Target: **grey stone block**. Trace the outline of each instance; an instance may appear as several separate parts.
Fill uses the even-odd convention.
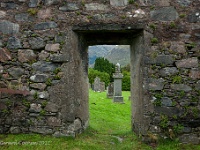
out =
[[[55,22],[51,21],[52,22],[43,22],[35,25],[34,28],[36,30],[43,30],[55,28],[57,27],[57,24]]]
[[[0,32],[2,32],[4,34],[15,34],[19,32],[19,24],[13,23],[9,21],[5,20],[1,20],[3,21],[0,21]]]
[[[161,8],[154,10],[150,12],[150,15],[153,20],[162,21],[171,21],[176,20],[179,16],[175,8],[173,7],[165,7]]]

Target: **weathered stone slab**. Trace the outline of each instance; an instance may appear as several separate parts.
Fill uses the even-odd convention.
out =
[[[30,107],[29,112],[34,113],[38,113],[42,110],[41,105],[42,104],[37,104],[34,103],[30,104]]]
[[[52,13],[51,9],[48,8],[46,9],[39,10],[37,14],[38,18],[44,19],[52,17],[51,16],[51,11]]]
[[[42,91],[44,92],[38,92],[38,98],[43,99],[48,99],[49,97],[49,93],[46,91]]]
[[[13,134],[17,134],[21,133],[21,129],[18,127],[11,127],[10,129],[10,133]]]
[[[168,97],[163,97],[161,100],[161,102],[162,106],[169,107],[173,106],[172,105],[172,100]]]
[[[191,69],[190,74],[189,72],[189,77],[193,79],[200,79],[200,70],[198,69]]]
[[[42,50],[41,53],[38,54],[39,60],[42,61],[46,61],[50,55],[50,53],[45,51],[46,50]]]
[[[29,127],[29,131],[36,133],[45,134],[53,134],[53,130],[47,127]]]
[[[168,55],[159,55],[157,56],[155,57],[157,58],[145,58],[145,62],[148,64],[152,64],[163,65],[172,65],[174,62],[174,60],[172,56]]]
[[[15,79],[18,79],[19,78],[24,74],[25,70],[21,68],[15,67],[11,67],[13,68],[9,68],[8,71],[11,76]]]
[[[198,62],[198,58],[197,57],[193,57],[193,58],[184,59],[180,60],[175,63],[178,68],[197,68],[199,64]]]
[[[77,4],[73,3],[67,3],[67,5],[65,6],[59,7],[59,10],[64,11],[74,11],[79,10],[79,6],[78,8]]]
[[[15,20],[22,22],[25,21],[29,21],[29,14],[27,13],[23,13],[15,15]]]
[[[150,17],[151,15],[152,20],[163,21],[171,21],[176,20],[179,16],[175,8],[173,7],[162,7],[164,8],[157,9],[150,12]]]
[[[192,30],[196,30],[200,29],[200,25],[198,24],[192,24]]]
[[[45,46],[45,50],[48,51],[52,52],[56,52],[60,50],[60,44],[56,43],[57,44],[48,44]]]
[[[189,6],[193,0],[178,0],[178,3],[182,6]]]
[[[192,90],[193,89],[189,86],[184,84],[171,84],[171,87],[173,90],[182,91],[188,92]]]
[[[49,6],[52,5],[58,4],[60,0],[45,0],[45,5]]]
[[[185,44],[182,42],[171,42],[171,45],[170,50],[174,51],[173,52],[182,54],[186,53],[186,51]]]
[[[85,4],[86,10],[90,11],[91,10],[100,10],[104,11],[108,10],[108,6],[103,4],[95,3],[88,3],[90,4]]]
[[[69,55],[63,54],[52,54],[54,55],[50,55],[50,60],[53,62],[68,62],[70,60]]]
[[[175,67],[166,67],[162,69],[159,71],[159,72],[162,77],[164,77],[174,75],[179,72],[177,68]]]
[[[47,86],[47,85],[43,83],[34,83],[29,85],[31,86],[29,87],[39,90],[43,91],[41,90],[44,90]],[[45,80],[44,79],[44,81],[45,81]]]
[[[126,6],[128,4],[128,0],[110,0],[110,5],[115,6]]]
[[[29,39],[29,44],[31,45],[31,49],[38,50],[46,48],[45,47],[45,43],[43,39],[39,37],[34,37]]]
[[[148,79],[147,83],[148,81],[148,89],[151,90],[162,90],[164,87],[164,80],[162,79],[155,79],[152,78]]]
[[[43,22],[35,25],[34,28],[36,30],[43,30],[55,28],[57,27],[57,24],[55,22],[51,21],[52,22]]]
[[[16,37],[10,37],[8,40],[7,44],[7,48],[10,49],[15,49],[22,48],[21,42],[20,39],[19,39]]]
[[[29,6],[31,8],[37,7],[38,3],[39,5],[39,0],[30,0],[29,3],[28,7]]]
[[[185,144],[188,143],[195,144],[199,144],[200,143],[200,139],[199,138],[197,135],[198,134],[185,134],[180,136],[179,135],[179,140],[180,142]]]
[[[19,32],[19,24],[16,24],[9,21],[3,20],[1,21],[0,22],[0,32],[2,32],[4,34],[15,34]]]
[[[189,39],[191,36],[191,34],[186,34],[182,33],[178,36],[182,39],[189,40]]]
[[[49,62],[42,61],[38,61],[38,62],[32,64],[32,68],[37,72],[52,72],[59,66],[57,64]]]
[[[44,82],[46,82],[47,78],[48,80],[48,75],[44,74],[36,74],[30,77],[30,79],[31,81],[39,83]]]
[[[61,124],[61,120],[55,117],[48,117],[47,122],[48,125],[50,126],[57,127],[55,126],[60,126]]]
[[[5,62],[12,59],[11,56],[10,51],[4,48],[0,48],[0,62]]]
[[[47,123],[46,125],[46,121],[45,117],[40,116],[39,118],[40,118],[39,120],[35,114],[35,118],[32,112],[31,114],[30,117],[31,115],[30,119],[31,125],[36,126],[44,126],[45,125],[46,127]]]
[[[102,20],[109,19],[113,19],[117,16],[113,14],[96,14],[92,16],[95,18],[93,19],[98,20]]]
[[[155,106],[155,112],[159,114],[163,114],[168,116],[171,117],[175,115],[178,115],[180,111],[175,107],[161,107],[157,106],[156,108]]]
[[[21,62],[32,62],[36,60],[37,55],[35,54],[33,50],[28,49],[26,50],[18,50],[18,60]]]
[[[149,5],[152,6],[150,5],[163,6],[170,6],[170,4],[169,0],[139,0],[142,5],[147,6],[145,5]]]

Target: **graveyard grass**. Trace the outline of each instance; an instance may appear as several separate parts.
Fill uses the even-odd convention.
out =
[[[131,111],[130,102],[127,98],[130,96],[130,92],[123,92],[123,95],[125,104],[112,103],[112,100],[106,98],[106,92],[101,92],[101,93],[90,91],[90,127],[82,134],[78,135],[74,138],[67,137],[57,138],[50,136],[46,136],[38,134],[23,134],[11,135],[13,134],[5,135],[0,134],[0,149],[13,150],[68,150],[123,150],[150,150],[154,149],[159,150],[200,150],[200,146],[196,145],[185,145],[181,144],[176,141],[172,141],[168,140],[163,142],[159,142],[154,148],[143,143],[141,141],[131,130]],[[9,145],[3,145],[7,142],[11,142]],[[24,142],[31,142],[26,144],[19,144]],[[15,141],[18,145],[12,145]]]

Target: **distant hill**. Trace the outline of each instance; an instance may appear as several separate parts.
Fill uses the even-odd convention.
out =
[[[117,62],[121,64],[121,66],[124,66],[130,63],[130,46],[126,45],[118,45],[120,46],[112,45],[99,45],[95,46],[90,46],[88,51],[89,57],[89,67],[93,67],[95,61],[97,57],[103,57],[107,59],[112,63],[116,64]]]

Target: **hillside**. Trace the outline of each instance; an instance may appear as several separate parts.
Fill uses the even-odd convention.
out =
[[[127,45],[118,45],[120,46],[114,45],[99,45],[95,46],[90,46],[88,51],[89,57],[89,67],[93,67],[95,61],[97,57],[103,57],[107,58],[110,62],[116,64],[117,62],[121,64],[121,66],[123,66],[127,65],[130,61],[130,53],[129,46]]]

